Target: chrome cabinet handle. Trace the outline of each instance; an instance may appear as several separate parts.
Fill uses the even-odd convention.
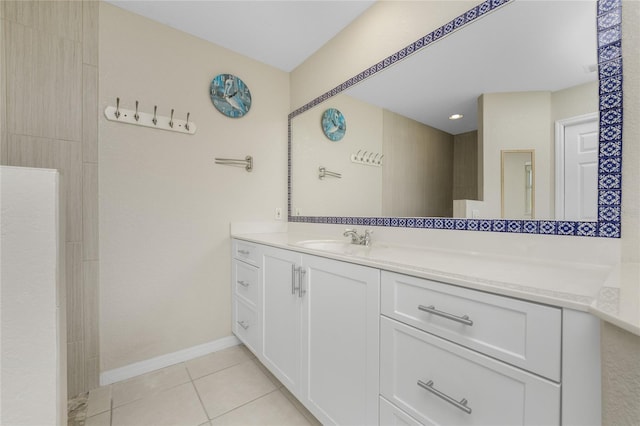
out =
[[[473,326],[473,321],[469,319],[468,315],[461,316],[457,316],[446,312],[437,310],[433,305],[427,306],[419,305],[418,308],[419,310],[439,316],[454,321],[470,326]]]
[[[249,255],[250,253],[250,251],[241,249],[238,249],[238,253],[242,254],[243,255]]]
[[[249,325],[244,322],[246,321],[237,321],[237,322],[243,329],[247,330],[249,327]]]
[[[291,293],[294,296],[297,289],[296,284],[296,280],[298,268],[294,265],[296,264],[292,264],[291,267]]]
[[[417,385],[442,399],[468,414],[472,414],[472,409],[467,406],[468,402],[465,398],[459,401],[454,399],[442,392],[433,387],[434,383],[431,379],[426,383],[418,379]]]
[[[303,287],[304,276],[306,275],[306,270],[301,267],[300,267],[298,271],[299,273],[299,281],[298,294],[299,298],[301,298],[306,294],[306,290]]]
[[[250,283],[248,283],[242,280],[239,280],[236,282],[246,288],[248,288],[250,285]]]

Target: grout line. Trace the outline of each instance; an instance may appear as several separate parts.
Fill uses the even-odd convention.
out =
[[[110,396],[111,394],[110,401],[110,408],[109,413],[110,411],[110,417],[109,426],[113,426],[113,408],[114,410],[113,403],[113,387],[111,383],[110,385],[109,385],[111,388]]]
[[[197,397],[198,395],[198,400],[200,401],[200,405],[204,411],[204,415],[207,416],[207,420],[211,421],[211,417],[209,416],[209,412],[207,411],[207,407],[205,406],[201,396],[200,397],[200,392],[198,392],[198,388],[196,385],[196,383],[191,376],[191,373],[187,367],[187,363],[183,363],[185,364],[185,368],[187,368],[187,373],[191,379],[191,385],[196,392]]]
[[[275,392],[276,392],[280,391],[277,388],[273,390],[255,398],[244,403],[225,412],[213,418],[210,418],[210,420],[214,420],[239,409],[245,407],[245,406],[265,397]]]
[[[226,370],[248,362],[253,361],[253,359],[249,358],[249,359],[239,362],[235,364],[231,365],[228,366],[215,371],[196,378],[191,381],[196,381],[204,378],[221,372]],[[189,372],[190,378],[191,376]]]
[[[187,373],[192,383],[194,380],[188,367],[186,363],[187,362],[183,362],[180,364],[184,364],[184,366],[187,371]]]
[[[202,408],[208,421],[210,422],[211,418],[208,412],[200,394],[195,384],[192,379],[191,383],[193,387],[200,402]]]

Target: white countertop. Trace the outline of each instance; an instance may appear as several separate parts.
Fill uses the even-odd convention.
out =
[[[363,265],[433,280],[464,287],[556,306],[589,312],[630,332],[640,336],[640,265],[634,264],[613,267],[601,264],[534,259],[517,256],[489,254],[471,251],[432,248],[374,242],[370,248],[355,246],[349,253],[320,250],[302,246],[300,242],[317,239],[313,236],[288,232],[232,234],[234,238]]]

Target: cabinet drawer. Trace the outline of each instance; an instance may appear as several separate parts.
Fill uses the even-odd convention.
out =
[[[234,278],[234,290],[236,295],[245,299],[245,301],[250,302],[254,307],[258,306],[260,290],[260,270],[256,267],[249,265],[237,260],[233,260],[233,270],[232,275]]]
[[[550,425],[559,424],[560,414],[560,386],[552,382],[416,329],[387,318],[381,317],[381,395],[425,425]]]
[[[561,309],[490,294],[390,272],[382,272],[381,310],[384,315],[447,339],[556,381],[560,381],[561,349]]]
[[[233,239],[232,242],[232,257],[243,261],[253,265],[259,267],[261,263],[261,251],[259,245],[254,243]]]
[[[382,397],[380,397],[379,406],[379,425],[386,426],[421,426],[423,425],[395,406]]]
[[[235,310],[234,308],[235,316],[233,326],[234,332],[239,339],[256,354],[261,352],[261,329],[257,312],[247,304],[236,298],[234,298]]]

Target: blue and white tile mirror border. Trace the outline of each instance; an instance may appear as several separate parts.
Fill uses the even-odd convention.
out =
[[[451,21],[360,73],[289,114],[288,121],[288,222],[297,222],[354,225],[478,231],[619,238],[621,233],[622,135],[623,121],[621,25],[621,0],[597,0],[598,71],[599,75],[599,140],[598,193],[598,222],[535,220],[433,218],[298,216],[292,216],[291,195],[291,145],[292,141],[291,120],[298,115],[418,51],[434,42],[513,0],[487,0]]]

